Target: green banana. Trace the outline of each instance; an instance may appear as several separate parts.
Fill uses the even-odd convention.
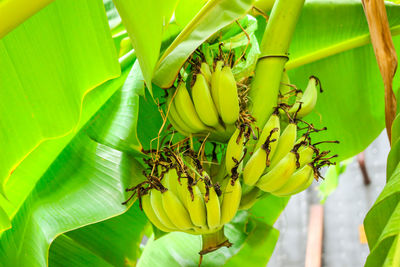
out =
[[[176,130],[181,134],[185,136],[190,136],[190,132],[185,131],[181,125],[174,120],[172,116],[169,116],[168,118],[170,122],[175,129]]]
[[[177,227],[169,218],[165,211],[163,206],[162,193],[156,189],[152,189],[151,191],[150,189],[150,202],[155,214],[156,214],[161,223],[167,227],[172,229],[176,229]]]
[[[271,158],[271,162],[269,168],[270,169],[274,168],[287,153],[292,149],[294,144],[296,140],[297,130],[297,125],[294,123],[290,123],[285,129],[279,139],[278,144],[273,157]]]
[[[203,123],[209,126],[219,126],[219,121],[218,112],[213,101],[208,84],[204,75],[202,74],[196,74],[196,80],[192,88],[192,96],[194,105],[197,113]]]
[[[211,77],[211,91],[212,97],[218,112],[220,109],[219,102],[219,89],[218,91],[219,83],[219,79],[224,62],[222,61],[217,61],[215,69]]]
[[[176,110],[181,117],[184,122],[196,133],[204,131],[209,131],[210,129],[205,125],[203,123],[200,119],[196,111],[192,101],[186,87],[185,83],[181,82],[178,86],[176,95],[174,101]]]
[[[167,227],[159,220],[152,207],[150,200],[150,195],[148,194],[145,195],[141,197],[141,202],[143,210],[145,213],[147,217],[151,222],[154,225],[161,230],[165,232],[171,232],[177,229],[172,229]]]
[[[219,198],[215,191],[214,187],[209,187],[209,192],[208,201],[205,201],[207,217],[207,224],[210,229],[218,228],[220,225],[221,214]],[[199,187],[202,193],[206,191],[204,183],[200,183]]]
[[[311,162],[314,154],[314,150],[312,147],[308,146],[306,147],[301,149],[300,148],[298,152],[299,156],[299,168],[301,168],[307,164]]]
[[[306,189],[311,185],[314,180],[314,170],[310,176],[309,176],[307,181],[299,186],[296,190],[292,191],[289,195],[297,194],[298,193],[305,190]]]
[[[176,225],[178,229],[182,229],[182,230],[194,228],[194,226],[191,221],[189,214],[184,206],[176,194],[177,194],[177,177],[176,172],[169,171],[164,177],[163,184],[168,190],[162,193],[162,202],[165,212],[171,221]]]
[[[225,164],[226,169],[230,175],[233,167],[234,168],[235,167],[237,163],[232,159],[234,158],[237,162],[241,159],[244,148],[243,142],[244,140],[244,135],[241,129],[236,129],[235,131],[229,140],[226,151]]]
[[[256,184],[257,187],[266,192],[271,192],[276,190],[283,186],[292,175],[296,169],[296,157],[295,153],[291,151],[274,167],[268,172],[260,178]]]
[[[232,180],[230,180],[227,184],[224,191],[223,196],[224,194],[221,206],[221,219],[220,224],[225,224],[232,220],[236,213],[238,209],[240,203],[242,190],[241,189],[241,185],[239,181],[239,180],[234,181],[234,183],[232,186]]]
[[[202,62],[201,64],[200,71],[204,76],[208,84],[211,84],[211,78],[212,76],[211,71],[209,66],[206,62]]]
[[[247,162],[244,168],[243,173],[243,180],[245,184],[251,186],[255,184],[263,173],[268,163],[273,156],[276,150],[280,133],[279,116],[274,113],[267,122],[262,131],[259,139],[256,146],[256,151],[250,158]],[[265,145],[267,139],[269,135],[269,141],[273,141]]]
[[[261,148],[260,148],[256,150],[256,151],[250,158],[246,164],[243,171],[243,180],[245,184],[251,186],[255,184],[263,173],[266,167],[267,161],[267,153],[265,149]]]
[[[273,114],[272,114],[267,122],[263,128],[254,150],[256,150],[262,146],[266,141],[272,130],[276,128],[279,129],[272,135],[270,140],[277,139],[277,140],[270,145],[276,147],[278,143],[278,141],[280,134],[280,122],[279,115],[275,113]],[[272,151],[270,154],[271,158],[272,156]],[[276,150],[271,147],[271,150]]]
[[[222,68],[222,69],[219,75],[218,84],[217,91],[218,89],[218,96],[219,104],[217,105],[219,113],[222,119],[225,124],[233,124],[238,120],[240,111],[237,86],[236,82],[231,69],[228,65]]]
[[[193,200],[189,191],[187,189],[186,192],[187,192],[186,197],[186,204],[191,220],[193,224],[199,227],[207,227],[206,209],[202,193],[197,185],[196,185],[192,187],[193,191]]]
[[[172,101],[171,103],[172,95],[173,94],[170,94],[167,100],[167,102],[169,106],[169,114],[168,118],[169,118],[172,124],[177,131],[182,131],[181,134],[188,133],[184,135],[186,135],[189,136],[190,134],[196,132],[196,130],[190,127],[183,121],[181,117],[176,110],[175,101]]]
[[[298,100],[289,110],[289,113],[295,113],[298,109],[297,116],[298,117],[303,117],[309,114],[314,108],[316,104],[317,100],[317,90],[318,80],[313,76],[311,76],[309,80],[308,84],[299,102]],[[300,110],[298,110],[300,106],[300,103],[302,103]]]
[[[285,196],[290,195],[294,192],[302,188],[309,183],[310,177],[311,175],[311,183],[313,179],[313,168],[311,164],[308,164],[303,167],[295,172],[294,173],[286,183],[280,188],[276,190],[271,192],[273,194],[279,196]],[[303,188],[301,191],[304,190]]]

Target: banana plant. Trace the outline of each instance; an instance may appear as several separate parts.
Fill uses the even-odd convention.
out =
[[[7,0],[0,3],[0,148],[0,266],[183,266],[266,266],[280,234],[273,226],[292,195],[304,190],[320,176],[319,168],[352,157],[367,147],[385,127],[384,91],[370,40],[369,30],[361,2],[350,0],[335,2],[320,0],[273,1],[233,0],[150,1],[128,0],[41,1]],[[388,159],[388,183],[365,219],[365,227],[371,252],[365,266],[384,262],[389,266],[397,266],[399,254],[397,243],[399,227],[396,223],[398,163],[398,118],[392,126],[392,149]],[[386,2],[386,9],[394,46],[400,47],[400,5]],[[398,74],[394,79],[395,84],[399,82]]]

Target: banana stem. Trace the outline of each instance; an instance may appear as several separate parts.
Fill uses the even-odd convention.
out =
[[[251,85],[250,96],[252,102],[251,106],[252,114],[256,119],[257,126],[262,127],[266,122],[277,103],[278,92],[285,64],[288,60],[288,49],[302,8],[304,4],[304,0],[277,0],[274,5],[266,28],[264,34],[260,48],[261,52],[256,68],[255,75]]]
[[[202,235],[202,249],[199,253],[201,256],[208,253],[216,250],[224,246],[229,247],[232,245],[224,234],[224,227],[221,228],[221,229],[214,233]]]

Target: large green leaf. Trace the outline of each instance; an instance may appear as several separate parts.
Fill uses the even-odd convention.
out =
[[[57,156],[76,133],[118,87],[96,87],[105,81],[116,76],[120,73],[115,51],[106,19],[102,2],[97,0],[75,1],[60,0],[51,4],[32,17],[0,41],[0,97],[2,101],[0,108],[0,144],[3,152],[0,156],[0,183],[7,198],[0,197],[0,205],[10,217],[14,216],[41,176]]]
[[[172,85],[179,71],[183,64],[196,48],[200,46],[204,41],[217,31],[226,26],[236,19],[244,15],[251,7],[253,0],[212,0],[207,2],[207,3],[187,25],[173,42],[166,50],[157,64],[157,68],[153,82],[163,88],[167,88]]]
[[[348,158],[362,151],[368,144],[374,140],[384,127],[384,95],[383,84],[372,48],[369,42],[368,27],[360,1],[346,0],[332,2],[330,1],[315,0],[306,2],[296,29],[290,49],[290,60],[287,65],[291,81],[301,88],[305,88],[309,75],[315,75],[321,80],[324,91],[319,97],[315,111],[306,119],[312,121],[317,127],[328,126],[328,131],[315,135],[314,141],[329,140],[340,140],[341,144],[328,147],[339,155],[339,161]],[[400,29],[400,6],[387,4],[388,17],[392,29]],[[400,48],[400,36],[394,36],[395,47]],[[396,76],[395,83],[399,84],[399,75]],[[394,34],[399,34],[399,30],[395,30]]]
[[[139,96],[144,96],[144,82],[138,61],[136,61],[129,74],[123,87],[115,93],[109,101],[104,105],[100,111],[92,121],[90,126],[87,131],[90,137],[98,142],[119,150],[130,153],[136,153],[140,152],[142,147],[137,135],[137,125],[139,109]]]
[[[6,35],[16,27],[28,18],[55,0],[38,0],[34,1],[26,0],[4,0],[0,2],[0,39]]]
[[[367,259],[365,266],[381,266],[382,262],[387,262],[388,266],[398,266],[398,264],[394,265],[388,265],[394,258],[398,258],[400,254],[399,249],[400,247],[397,241],[400,234],[400,229],[399,225],[400,219],[400,165],[398,165],[392,176],[377,199],[373,206],[368,213],[364,221],[364,224],[369,246],[371,252]],[[395,254],[392,250],[396,250]]]
[[[55,161],[40,180],[31,194],[12,221],[13,227],[2,234],[0,241],[0,261],[7,266],[44,266],[47,261],[49,245],[57,235],[85,225],[110,218],[127,210],[127,206],[120,204],[129,197],[124,188],[143,180],[142,167],[135,159],[128,155],[92,141],[82,130]]]
[[[151,91],[151,82],[156,64],[158,59],[161,45],[163,32],[165,27],[169,22],[175,8],[177,0],[148,0],[144,1],[140,0],[113,0],[120,15],[123,23],[131,39],[133,47],[136,51],[137,55],[144,78],[148,87]]]
[[[103,261],[113,266],[135,265],[134,264],[140,254],[140,246],[142,239],[144,227],[149,224],[143,211],[138,208],[138,201],[127,211],[121,215],[108,220],[84,227],[67,233],[57,238],[50,248],[49,262],[51,266],[102,266],[106,263],[97,263]]]

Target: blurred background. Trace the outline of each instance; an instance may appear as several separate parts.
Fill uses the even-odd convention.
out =
[[[280,232],[280,237],[267,267],[297,267],[305,265],[306,257],[306,250],[309,231],[310,212],[313,205],[323,204],[322,267],[350,267],[363,266],[369,252],[362,226],[365,216],[384,187],[386,179],[386,159],[390,149],[386,131],[383,131],[379,136],[364,152],[366,166],[371,183],[365,186],[361,169],[356,157],[350,159],[344,172],[339,175],[339,179],[332,177],[318,183],[314,182],[310,188],[303,192],[292,197],[275,225]],[[325,187],[321,192],[319,186]]]

